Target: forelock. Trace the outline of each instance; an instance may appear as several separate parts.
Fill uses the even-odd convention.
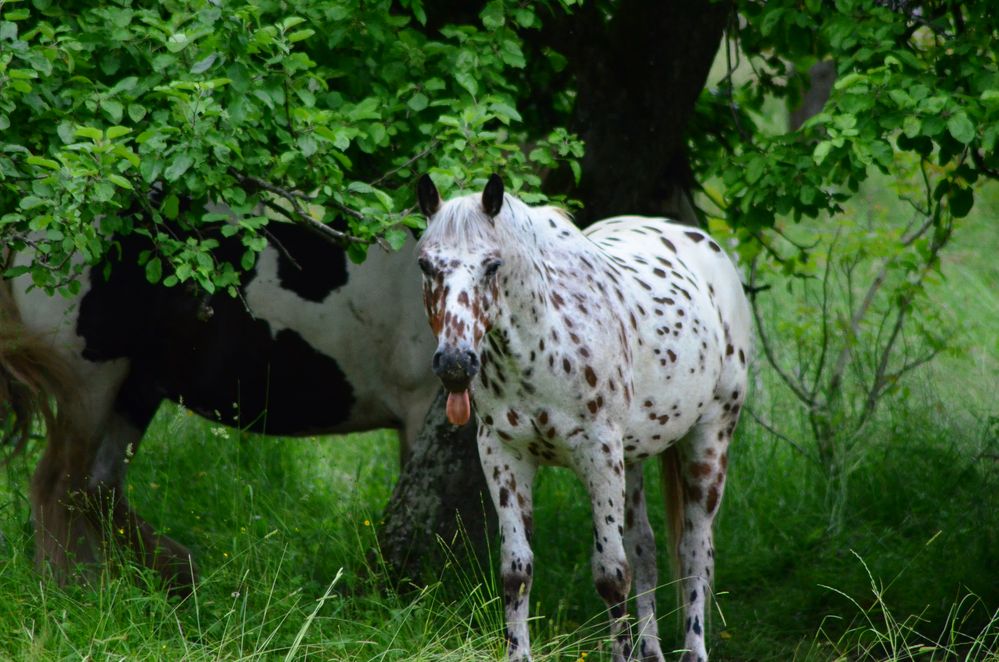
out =
[[[419,249],[433,242],[459,249],[474,249],[497,244],[498,236],[496,230],[496,222],[483,211],[479,194],[470,194],[445,202],[431,220],[419,243]]]

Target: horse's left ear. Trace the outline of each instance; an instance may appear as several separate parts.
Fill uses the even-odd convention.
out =
[[[428,174],[424,174],[418,181],[417,190],[418,203],[422,212],[428,219],[432,216],[439,210],[441,203],[439,192]]]
[[[492,174],[489,178],[482,194],[482,206],[485,213],[490,217],[495,217],[500,211],[503,203],[504,193],[504,186],[501,177],[496,174]]]

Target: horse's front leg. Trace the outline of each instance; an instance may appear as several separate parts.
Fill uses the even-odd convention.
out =
[[[622,444],[620,434],[606,434],[579,446],[574,457],[574,469],[584,483],[590,497],[594,529],[594,551],[592,557],[592,569],[596,590],[607,606],[610,615],[613,661],[620,662],[630,659],[632,644],[625,603],[631,588],[631,570],[624,548],[623,537],[625,517],[626,483]]]
[[[477,437],[481,463],[498,518],[501,538],[501,577],[504,597],[508,654],[510,660],[531,660],[528,626],[530,594],[533,575],[533,554],[530,543],[533,526],[532,487],[537,468],[533,458],[523,458],[519,452],[509,448],[497,439],[485,425],[480,424]]]

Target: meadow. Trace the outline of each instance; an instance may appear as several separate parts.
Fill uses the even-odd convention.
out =
[[[155,581],[122,559],[89,586],[59,586],[34,570],[27,488],[38,447],[7,464],[0,486],[0,658],[16,660],[252,660],[496,660],[504,655],[502,612],[492,560],[453,558],[430,585],[393,589],[379,560],[376,533],[398,470],[395,434],[387,431],[316,440],[247,436],[165,405],[130,468],[129,494],[135,508],[154,524],[192,548],[203,577],[188,599],[167,598]],[[931,298],[948,333],[948,351],[907,377],[903,387],[887,398],[834,480],[790,444],[744,416],[731,455],[729,484],[716,528],[717,565],[709,644],[712,660],[999,660],[999,328],[998,195],[993,187],[959,229],[943,257],[943,278],[931,285]],[[533,633],[536,660],[604,660],[606,620],[589,575],[590,523],[584,491],[566,471],[544,470],[537,483]],[[804,416],[763,362],[759,362],[750,407],[802,446],[809,443]],[[662,586],[658,593],[665,650],[682,643],[664,539],[658,538]],[[653,528],[664,531],[657,465],[647,467]],[[794,304],[775,287],[771,316]],[[855,204],[877,206],[881,200],[873,190]]]

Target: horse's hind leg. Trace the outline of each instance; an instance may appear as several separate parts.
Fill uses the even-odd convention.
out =
[[[707,662],[704,616],[714,572],[713,521],[721,502],[726,480],[728,447],[737,419],[737,410],[721,416],[715,422],[698,424],[679,444],[681,477],[683,488],[683,521],[678,546],[681,582],[681,595],[684,601],[685,654],[681,660],[685,662]]]
[[[636,646],[634,658],[646,662],[662,662],[664,658],[658,634],[655,592],[658,580],[655,536],[648,519],[644,487],[644,479],[641,461],[626,467],[626,497],[624,539],[625,549],[633,571],[633,585],[636,603],[636,621],[634,631]]]
[[[105,434],[94,456],[88,481],[87,490],[92,502],[88,513],[94,526],[102,536],[106,552],[122,545],[132,550],[141,564],[157,572],[172,592],[186,595],[197,580],[197,573],[189,550],[169,537],[155,533],[153,528],[130,507],[126,497],[125,478],[129,462],[135,454],[155,407],[142,417],[146,423],[139,425],[132,424],[128,417],[116,411],[111,417]]]
[[[86,515],[89,504],[87,480],[91,465],[107,423],[114,399],[127,370],[125,363],[95,364],[77,357],[68,360],[78,394],[63,417],[66,421],[57,428],[48,430],[48,443],[33,476],[30,493],[33,517],[36,529],[36,562],[40,567],[47,566],[59,581],[68,581],[78,564],[91,565],[100,560],[99,538]]]
[[[125,366],[105,364],[93,369],[88,361],[80,381],[91,388],[81,396],[80,413],[70,429],[54,431],[33,476],[31,491],[32,510],[36,528],[36,561],[39,566],[48,566],[59,581],[70,580],[77,569],[94,568],[113,547],[122,543],[136,552],[139,561],[158,572],[170,586],[181,592],[192,586],[196,575],[187,549],[167,537],[159,535],[127,505],[124,483],[129,457],[134,453],[156,406],[147,407],[143,423],[136,425],[114,409],[116,401],[131,396],[129,384],[121,388]]]
[[[67,435],[51,436],[32,478],[31,489],[32,516],[35,524],[35,560],[39,567],[48,567],[60,583],[69,580],[78,564],[90,566],[99,560],[95,536],[81,510],[85,488],[85,478],[82,471],[89,453],[87,437],[79,438]]]

